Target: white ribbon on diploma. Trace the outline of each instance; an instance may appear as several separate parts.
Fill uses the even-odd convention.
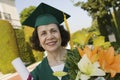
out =
[[[28,77],[30,73],[29,72],[25,66],[20,58],[17,58],[13,60],[12,63],[12,64],[22,79],[23,80],[27,80]]]

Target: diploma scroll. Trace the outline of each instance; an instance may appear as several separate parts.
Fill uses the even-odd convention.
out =
[[[22,79],[23,80],[27,80],[28,77],[30,73],[29,72],[25,66],[20,58],[17,58],[13,60],[12,63],[12,64]]]

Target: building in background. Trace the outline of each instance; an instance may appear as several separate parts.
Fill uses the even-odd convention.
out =
[[[15,4],[15,0],[0,0],[0,19],[7,20],[12,24],[13,28],[20,28],[21,26],[20,20],[19,17]]]

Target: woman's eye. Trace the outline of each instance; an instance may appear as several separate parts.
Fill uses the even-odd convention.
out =
[[[44,32],[40,34],[42,35],[40,36],[43,36],[47,33]]]
[[[52,32],[57,32],[57,30],[52,30]]]

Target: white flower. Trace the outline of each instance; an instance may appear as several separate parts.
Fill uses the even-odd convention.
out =
[[[94,80],[105,80],[105,78],[103,77],[99,77]]]
[[[92,76],[104,76],[105,74],[105,72],[103,70],[99,69],[99,63],[97,62],[91,63],[91,62],[88,58],[86,54],[84,54],[80,61],[78,63],[78,67],[80,70],[79,74],[80,72],[79,76],[76,77],[76,78],[80,77],[78,78],[82,80],[87,80]]]

